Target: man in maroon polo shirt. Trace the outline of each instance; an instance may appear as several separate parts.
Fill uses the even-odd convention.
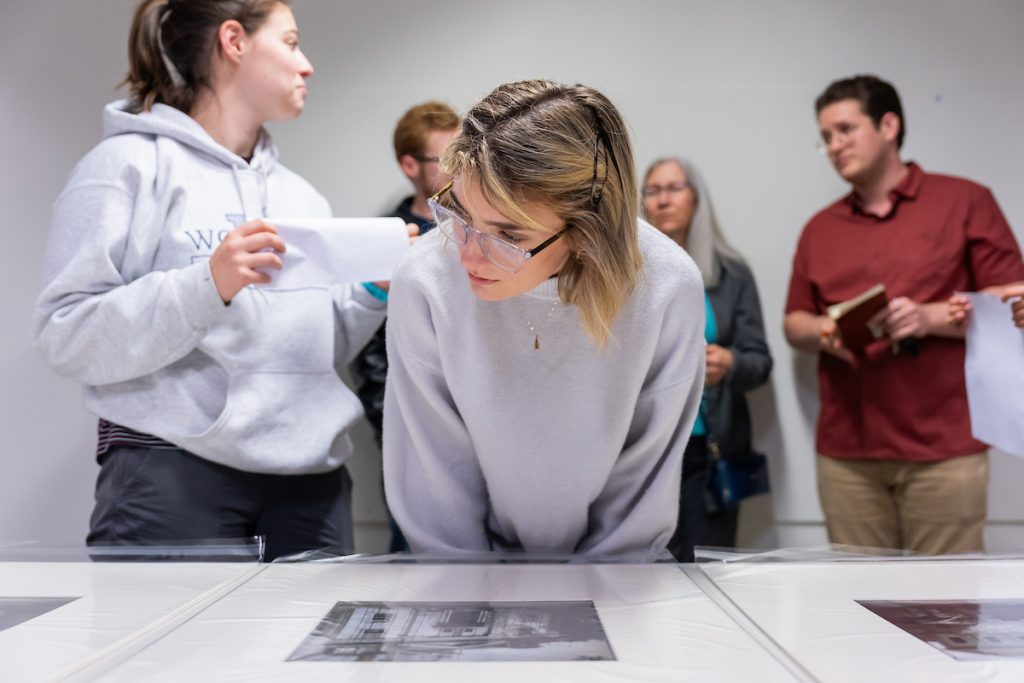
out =
[[[818,355],[821,404],[816,443],[818,489],[831,542],[851,545],[903,549],[926,554],[982,551],[988,475],[987,446],[971,437],[965,385],[963,327],[950,324],[948,299],[956,291],[974,291],[1024,279],[1024,265],[1017,242],[989,190],[969,180],[924,172],[916,163],[901,161],[899,150],[906,130],[897,90],[875,76],[858,76],[833,82],[815,102],[822,143],[837,172],[852,185],[852,191],[814,216],[805,226],[796,251],[786,307],[785,336],[793,347]],[[834,322],[824,313],[829,305],[852,298],[879,282],[885,284],[890,301],[878,322],[887,335],[856,355],[845,348]]]

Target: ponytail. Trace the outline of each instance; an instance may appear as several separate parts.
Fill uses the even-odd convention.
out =
[[[156,102],[170,105],[187,112],[191,107],[195,95],[166,50],[162,34],[171,9],[168,0],[144,0],[135,11],[129,36],[129,71],[121,86],[128,86],[132,103],[132,109],[136,111],[149,111]]]
[[[276,5],[287,4],[285,0],[142,0],[135,11],[130,31],[128,48],[129,72],[119,86],[129,88],[132,112],[150,111],[155,103],[167,104],[189,114],[201,89],[211,87],[211,60],[216,51],[219,28],[225,21],[236,20],[250,36],[260,28]]]

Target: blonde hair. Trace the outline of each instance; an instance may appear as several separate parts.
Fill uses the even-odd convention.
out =
[[[566,222],[563,238],[571,255],[557,276],[560,300],[577,306],[586,333],[599,347],[607,343],[613,322],[633,292],[643,265],[637,237],[638,198],[634,162],[627,129],[616,107],[603,95],[591,87],[534,80],[500,85],[465,115],[461,132],[441,158],[442,170],[456,177],[469,174],[478,179],[485,200],[508,218],[536,229],[545,229],[519,208],[524,201],[548,207]]]
[[[694,194],[696,205],[687,233],[685,248],[700,270],[706,290],[716,287],[721,277],[722,260],[727,259],[742,263],[746,262],[741,254],[726,240],[716,217],[708,188],[701,172],[691,161],[680,157],[671,156],[656,159],[648,166],[644,176],[644,185],[655,170],[665,164],[674,164],[682,170],[686,178],[687,183]],[[643,212],[647,218],[646,205]]]

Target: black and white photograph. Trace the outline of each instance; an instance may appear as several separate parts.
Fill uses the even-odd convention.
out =
[[[943,601],[935,600],[913,601],[856,601],[861,605],[903,630],[955,659],[962,661],[997,658],[1024,658],[1024,599],[988,599],[983,600]]]
[[[616,660],[592,601],[562,602],[338,602],[291,655],[287,661],[571,661]]]
[[[79,598],[75,597],[0,597],[0,631],[13,627],[47,613]]]

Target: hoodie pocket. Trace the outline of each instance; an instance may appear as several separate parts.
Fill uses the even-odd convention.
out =
[[[324,373],[246,373],[233,376],[230,381],[224,409],[210,428],[199,434],[186,435],[181,439],[186,448],[210,460],[247,471],[277,474],[292,474],[322,472],[337,468],[351,452],[351,443],[345,432],[362,414],[361,408],[332,369]]]
[[[230,374],[279,372],[284,373],[318,373],[334,369],[335,309],[328,289],[313,289],[286,291],[265,291],[257,287],[248,287],[237,296],[221,320],[210,329],[199,347],[218,361]]]

